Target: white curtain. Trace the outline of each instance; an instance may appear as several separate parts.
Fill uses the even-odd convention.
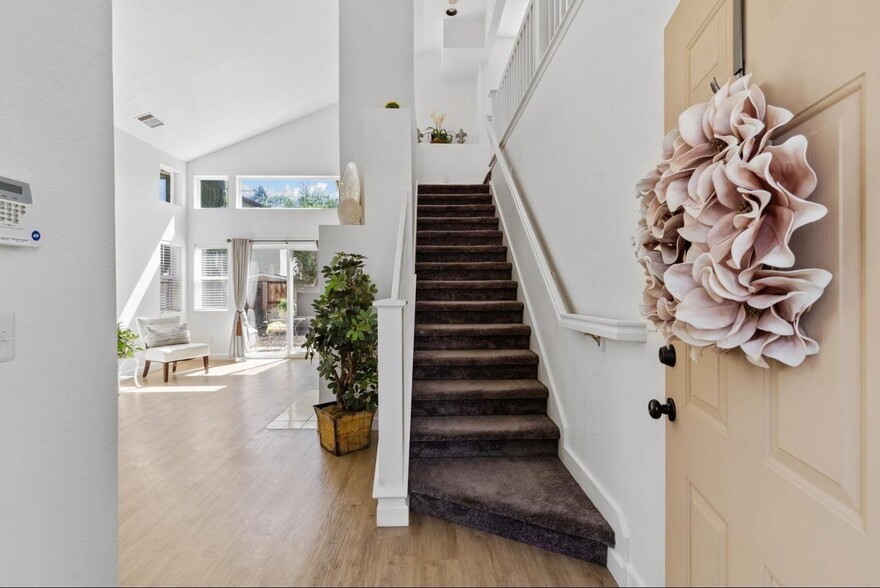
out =
[[[232,239],[232,286],[235,306],[236,310],[234,318],[230,346],[230,357],[237,361],[243,361],[249,346],[248,335],[248,323],[245,309],[248,295],[248,279],[252,250],[252,242],[247,239]]]

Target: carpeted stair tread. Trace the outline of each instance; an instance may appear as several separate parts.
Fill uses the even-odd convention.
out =
[[[488,324],[419,324],[415,326],[415,337],[486,337],[508,335],[523,335],[527,336],[531,334],[531,328],[527,325],[519,323],[492,323]]]
[[[516,290],[518,286],[517,281],[507,280],[417,280],[416,289],[427,289],[431,290],[438,289],[509,289]]]
[[[537,365],[539,356],[530,350],[516,349],[504,349],[500,350],[414,350],[413,361],[413,366],[483,366],[514,365]]]
[[[495,215],[495,206],[491,204],[461,204],[457,205],[449,204],[427,204],[419,203],[417,210],[418,217],[466,218],[473,217],[488,217]]]
[[[418,187],[418,194],[486,194],[490,194],[490,186],[487,184],[420,184]]]
[[[412,442],[473,441],[490,441],[507,440],[511,441],[534,440],[557,440],[560,436],[558,427],[545,415],[484,415],[480,416],[449,416],[411,417],[411,438]]]
[[[612,548],[615,543],[613,530],[556,456],[550,457],[456,458],[412,459],[410,463],[410,493],[426,496],[531,524],[560,533],[597,541]],[[442,513],[430,513],[443,517]]]
[[[531,398],[546,399],[549,395],[548,389],[540,381],[533,379],[523,379],[519,380],[428,380],[414,381],[412,391],[414,401],[447,400],[451,401],[458,400],[484,399],[488,400],[499,399],[518,399]]]
[[[523,303],[516,301],[416,301],[416,311],[429,310],[442,310],[464,312],[483,310],[490,311],[517,311],[523,309]]]
[[[417,243],[424,245],[501,245],[503,232],[499,230],[479,230],[461,231],[439,230],[425,230],[419,229],[417,232]]]
[[[498,217],[468,217],[464,218],[446,217],[426,217],[422,216],[417,219],[417,231],[425,231],[429,230],[459,232],[468,232],[497,229],[499,222]]]
[[[418,206],[427,205],[457,205],[476,204],[483,205],[492,204],[492,196],[487,193],[475,193],[473,194],[420,194],[418,197]]]
[[[453,262],[416,262],[415,267],[417,276],[423,276],[429,279],[447,281],[465,281],[473,279],[481,280],[496,280],[509,278],[512,274],[512,262],[467,262],[455,261]]]

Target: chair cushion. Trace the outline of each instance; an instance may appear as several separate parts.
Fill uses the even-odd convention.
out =
[[[185,322],[184,324],[168,327],[146,326],[147,336],[146,342],[147,347],[157,347],[173,345],[187,344],[191,343],[190,333]]]
[[[145,353],[145,360],[165,363],[208,356],[210,353],[210,348],[208,344],[195,343],[172,345],[148,348]]]
[[[179,325],[181,321],[180,315],[172,315],[171,316],[151,317],[139,317],[135,319],[137,330],[142,341],[146,343],[148,336],[147,327],[166,329]]]

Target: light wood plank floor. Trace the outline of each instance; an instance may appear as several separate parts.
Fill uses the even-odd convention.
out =
[[[260,362],[216,365],[207,377],[194,362],[183,363],[164,389],[160,372],[153,372],[139,394],[124,390],[119,399],[119,569],[121,585],[366,585],[371,586],[488,585],[615,585],[604,568],[425,516],[413,515],[410,528],[377,529],[371,495],[376,439],[371,450],[336,458],[320,449],[314,430],[269,430],[265,427],[300,396],[317,387],[315,369],[303,360]]]

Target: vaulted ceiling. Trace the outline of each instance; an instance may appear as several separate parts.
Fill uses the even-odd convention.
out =
[[[113,0],[114,96],[116,126],[186,162],[338,102],[338,1],[331,0]],[[152,130],[135,118],[149,111],[166,124]]]

